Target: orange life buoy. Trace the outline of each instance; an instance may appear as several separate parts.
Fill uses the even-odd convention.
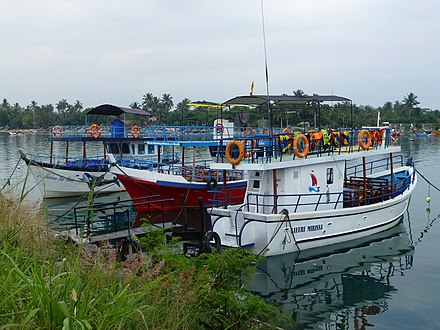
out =
[[[136,125],[134,125],[131,130],[131,133],[134,138],[138,138],[140,134],[140,132],[141,132],[139,127]]]
[[[309,144],[308,140],[306,136],[302,134],[298,134],[294,139],[293,144],[293,150],[295,155],[300,158],[305,158],[303,157],[307,156],[309,149]],[[300,139],[302,139],[304,145],[303,152],[300,152],[298,149],[298,143]]]
[[[372,141],[371,133],[367,130],[361,130],[358,136],[359,145],[363,150],[367,150],[371,145]],[[367,141],[366,143],[363,142],[363,138],[365,134],[366,135]]]
[[[95,138],[99,138],[101,135],[101,131],[102,133],[100,126],[96,124],[91,124],[89,128],[89,133],[91,137]]]
[[[244,147],[242,143],[236,140],[232,140],[234,141],[230,141],[226,147],[225,154],[226,158],[230,164],[235,165],[239,164],[242,160],[244,157]],[[237,158],[232,158],[231,153],[231,149],[234,145],[238,147],[239,151],[239,154]]]
[[[60,126],[56,126],[52,128],[53,136],[56,138],[61,138],[62,136],[63,128]]]

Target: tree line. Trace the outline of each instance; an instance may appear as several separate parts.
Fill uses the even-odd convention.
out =
[[[214,120],[220,116],[225,119],[234,121],[238,114],[246,114],[246,125],[254,127],[271,124],[276,127],[294,126],[304,122],[309,122],[312,127],[317,125],[317,111],[310,110],[304,111],[304,108],[292,105],[274,106],[269,114],[267,107],[252,109],[241,107],[224,108],[220,115],[220,107],[194,107],[189,105],[190,100],[186,98],[175,105],[171,94],[163,94],[159,97],[147,92],[142,97],[141,102],[133,102],[127,106],[138,109],[143,109],[148,111],[153,115],[147,118],[131,117],[137,124],[148,125],[167,125],[178,126],[185,125],[212,126]],[[366,105],[350,104],[351,111],[347,111],[347,104],[336,103],[332,105],[324,104],[320,106],[319,117],[319,123],[322,127],[326,126],[335,128],[342,127],[368,125],[376,125],[378,110],[382,121],[387,121],[391,123],[413,124],[417,127],[428,126],[438,130],[440,115],[439,110],[435,110],[419,107],[420,103],[417,96],[413,93],[409,93],[400,101],[386,102],[379,108]],[[45,129],[57,125],[83,125],[85,121],[85,110],[87,110],[79,99],[71,105],[65,98],[54,104],[40,105],[35,101],[24,107],[16,103],[11,105],[5,97],[0,106],[0,128],[5,129]],[[112,119],[100,117],[99,119],[93,117],[88,121],[95,120],[101,123],[108,123]],[[307,95],[299,89],[292,93],[297,96],[303,96]]]

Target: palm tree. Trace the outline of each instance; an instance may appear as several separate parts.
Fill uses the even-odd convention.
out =
[[[183,126],[183,122],[184,114],[188,112],[189,108],[187,104],[190,103],[191,100],[186,98],[184,99],[176,105],[176,109],[179,113],[180,112],[181,117],[180,121],[180,125]],[[208,113],[208,110],[205,111]]]
[[[141,109],[141,105],[137,102],[132,102],[129,106],[130,108],[137,109]]]
[[[61,99],[56,105],[56,109],[58,112],[61,119],[64,119],[66,115],[69,108],[69,105],[66,99]]]
[[[298,89],[295,91],[293,91],[294,96],[301,97],[305,96],[306,94],[302,91],[304,90]]]
[[[28,109],[31,113],[32,111],[33,119],[33,123],[32,127],[35,128],[36,126],[36,113],[38,106],[36,101],[31,101],[31,102],[30,106],[27,107],[27,111]]]
[[[159,116],[159,111],[160,103],[158,98],[156,97],[151,93],[147,93],[143,95],[142,100],[142,109],[145,110],[149,111],[153,114],[154,118]]]
[[[408,118],[410,119],[411,117],[412,110],[421,102],[417,101],[417,96],[413,93],[409,93],[403,100],[405,112],[409,113],[408,114]]]

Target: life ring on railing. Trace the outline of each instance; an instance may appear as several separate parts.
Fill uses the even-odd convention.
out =
[[[62,136],[63,128],[60,126],[56,126],[52,128],[53,136],[56,138],[61,138]]]
[[[298,134],[294,139],[293,144],[293,150],[295,155],[300,158],[305,158],[303,157],[307,156],[309,149],[309,144],[308,140],[306,136],[302,134]],[[303,152],[300,152],[298,149],[298,143],[301,138],[303,141],[304,147]]]
[[[133,137],[134,138],[138,138],[141,132],[140,128],[136,125],[134,125],[131,130],[131,134]]]
[[[217,135],[218,134],[220,134],[224,132],[224,127],[221,123],[217,123],[215,127]]]
[[[232,140],[234,141],[230,141],[226,147],[225,154],[226,158],[230,164],[235,165],[239,164],[242,160],[244,157],[244,147],[242,143],[236,140]],[[231,153],[231,149],[234,145],[238,147],[239,151],[239,153],[237,158],[232,158]]]
[[[207,185],[208,190],[215,190],[217,188],[218,184],[218,182],[216,178],[212,177],[208,180]]]
[[[358,136],[359,146],[364,150],[368,150],[366,149],[370,148],[372,141],[371,133],[367,130],[361,130]],[[367,140],[366,144],[364,144],[363,139],[364,135],[366,135]]]
[[[91,137],[95,138],[99,138],[101,135],[101,131],[102,133],[100,126],[96,124],[91,124],[89,128],[89,133]]]

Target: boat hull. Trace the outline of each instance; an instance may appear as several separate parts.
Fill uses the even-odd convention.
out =
[[[222,245],[226,247],[242,247],[248,249],[253,253],[268,256],[277,255],[305,250],[344,242],[364,237],[384,231],[397,225],[408,206],[411,194],[416,184],[417,180],[415,176],[414,179],[406,190],[401,194],[391,199],[374,204],[328,210],[292,213],[267,214],[243,211],[238,207],[225,209],[215,208],[211,209],[212,230],[218,234]]]
[[[56,198],[82,196],[92,193],[111,193],[123,191],[125,190],[124,186],[117,181],[115,175],[114,175],[108,171],[92,172],[81,170],[67,169],[61,169],[54,167],[46,167],[34,164],[32,163],[28,163],[28,167],[37,184],[38,189],[44,198]],[[107,184],[97,185],[90,185],[90,177],[99,177],[101,182],[108,182]]]
[[[217,200],[227,204],[235,204],[243,202],[246,186],[246,180],[228,181],[225,188],[222,182],[218,184],[215,190],[206,182],[191,182],[179,175],[160,173],[156,171],[152,171],[124,168],[124,174],[120,173],[115,173],[119,181],[123,184],[133,201],[136,208],[140,212],[144,212],[152,210],[177,210],[182,209],[183,205],[186,207],[200,207],[199,197],[205,207],[212,206]],[[147,202],[147,198],[153,196],[158,196],[151,202]],[[164,202],[157,202],[159,200]]]

